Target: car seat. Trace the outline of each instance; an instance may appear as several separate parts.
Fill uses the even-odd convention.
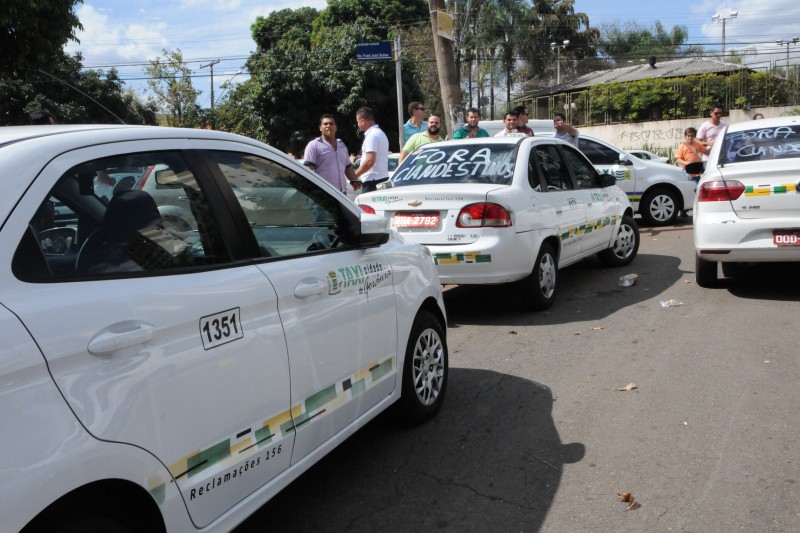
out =
[[[77,257],[76,270],[80,275],[149,270],[174,266],[175,261],[172,255],[162,244],[172,243],[173,239],[164,233],[162,220],[155,202],[149,194],[140,190],[127,190],[114,195],[109,202],[99,228],[86,239]]]

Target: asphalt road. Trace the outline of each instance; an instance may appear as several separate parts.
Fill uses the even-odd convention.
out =
[[[691,226],[685,218],[682,224],[663,228],[643,228],[639,255],[630,267],[606,270],[594,258],[561,271],[559,299],[549,312],[525,312],[515,287],[454,287],[445,292],[449,317],[450,381],[445,404],[436,420],[418,427],[399,426],[390,414],[380,416],[286,489],[240,527],[238,533],[261,531],[304,531],[659,532],[800,532],[800,449],[797,426],[800,415],[800,350],[797,346],[800,291],[798,264],[757,268],[746,281],[708,290],[695,285]],[[640,275],[634,287],[619,287],[618,278],[631,272]],[[616,495],[629,491],[641,507],[630,510]],[[661,301],[683,302],[682,306],[662,307]],[[620,392],[631,382],[638,388]]]

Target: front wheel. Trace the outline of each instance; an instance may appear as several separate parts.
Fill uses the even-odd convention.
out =
[[[659,226],[668,225],[674,223],[679,213],[677,193],[667,188],[659,187],[645,193],[639,206],[639,212],[647,224],[653,226]]]
[[[623,215],[620,226],[611,247],[599,253],[598,257],[606,265],[612,267],[617,267],[624,266],[632,262],[638,251],[640,240],[639,229],[633,217],[629,215]]]
[[[445,396],[448,378],[448,359],[446,339],[443,325],[436,316],[427,311],[420,311],[412,326],[407,346],[402,379],[402,391],[400,405],[404,418],[415,423],[425,422],[433,417],[439,409]]]

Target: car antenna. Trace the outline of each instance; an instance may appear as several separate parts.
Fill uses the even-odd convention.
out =
[[[59,78],[51,74],[40,69],[36,69],[40,72],[50,77],[72,89],[78,92],[91,100],[102,108],[117,119],[121,124],[126,125],[126,124],[122,119],[100,103],[95,99],[74,86]]]

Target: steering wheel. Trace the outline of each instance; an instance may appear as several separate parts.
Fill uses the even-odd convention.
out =
[[[314,233],[311,244],[307,248],[308,251],[319,250],[325,250],[337,247],[341,241],[340,237],[334,233],[329,229],[322,229]]]

